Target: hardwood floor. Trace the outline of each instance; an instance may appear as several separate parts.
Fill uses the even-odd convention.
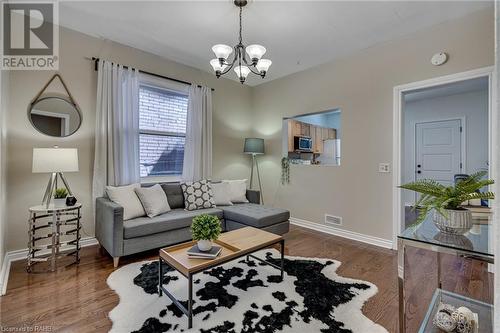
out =
[[[112,260],[107,254],[101,254],[97,246],[82,248],[81,263],[77,266],[70,266],[53,273],[27,274],[24,269],[25,261],[13,262],[10,273],[7,294],[0,298],[0,328],[4,330],[9,327],[28,328],[39,327],[39,331],[79,332],[107,332],[111,327],[111,323],[106,314],[118,304],[118,296],[106,285],[106,278],[114,270]],[[378,286],[379,292],[364,305],[363,311],[369,318],[387,328],[389,332],[396,332],[398,316],[397,261],[396,252],[357,242],[293,226],[286,236],[286,254],[307,257],[332,258],[343,262],[337,273],[342,276],[370,281]],[[445,287],[450,290],[471,293],[476,298],[491,302],[492,296],[492,275],[487,273],[486,265],[451,257],[443,257],[443,270],[448,278],[445,282]],[[407,255],[418,264],[408,268],[416,275],[407,283],[411,290],[408,306],[410,313],[409,332],[416,332],[434,289],[433,280],[436,262],[434,255],[417,250],[410,250]],[[157,258],[157,250],[122,258],[120,262],[120,266],[133,262]],[[421,296],[430,297],[422,305]]]

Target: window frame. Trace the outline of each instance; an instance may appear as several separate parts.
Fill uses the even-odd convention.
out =
[[[166,90],[173,93],[185,95],[187,98],[189,95],[189,85],[177,82],[143,73],[140,72],[138,89],[139,91],[141,86],[145,86],[157,89]],[[177,182],[182,180],[182,174],[180,175],[173,175],[151,176],[140,177],[141,183],[148,183],[171,182]],[[139,129],[139,135],[143,134],[146,135],[167,136],[174,137],[186,137],[186,133],[163,131],[159,131],[147,129]],[[140,102],[140,96],[139,98],[139,104]]]

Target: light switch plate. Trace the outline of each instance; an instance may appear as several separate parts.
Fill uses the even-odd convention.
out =
[[[390,171],[390,164],[388,163],[379,163],[378,171],[381,173],[389,173]]]

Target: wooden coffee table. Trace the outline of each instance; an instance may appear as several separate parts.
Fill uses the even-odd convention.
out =
[[[280,270],[282,280],[284,274],[283,270],[284,258],[284,240],[282,236],[278,235],[252,227],[243,228],[224,233],[214,243],[222,247],[222,252],[216,259],[194,259],[188,257],[187,252],[197,241],[192,241],[164,248],[159,251],[159,296],[165,293],[172,301],[188,318],[188,328],[192,328],[193,306],[192,292],[193,290],[193,275],[204,271],[244,256],[251,257],[257,260],[265,263]],[[162,284],[163,268],[164,263],[172,267],[188,279],[188,299],[187,308],[176,299]],[[279,266],[252,255],[256,251],[269,247],[280,242],[281,256],[281,265]]]

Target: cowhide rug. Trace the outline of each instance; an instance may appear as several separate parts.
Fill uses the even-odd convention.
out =
[[[377,287],[368,282],[340,277],[335,273],[341,263],[333,260],[293,257],[285,257],[285,280],[281,282],[279,276],[279,270],[254,260],[239,259],[194,276],[193,305],[194,310],[193,329],[187,330],[187,317],[180,312],[166,295],[158,297],[158,265],[156,261],[141,262],[127,265],[113,272],[108,278],[107,283],[119,295],[120,303],[108,314],[113,323],[111,333],[138,332],[261,333],[286,332],[307,333],[311,332],[338,333],[371,333],[388,332],[383,327],[373,322],[362,314],[361,308],[368,299],[377,293]],[[187,299],[187,279],[175,271],[164,266],[169,271],[165,274],[164,283],[169,291],[185,304]],[[259,256],[279,265],[279,252],[272,249],[258,252],[255,256]]]

